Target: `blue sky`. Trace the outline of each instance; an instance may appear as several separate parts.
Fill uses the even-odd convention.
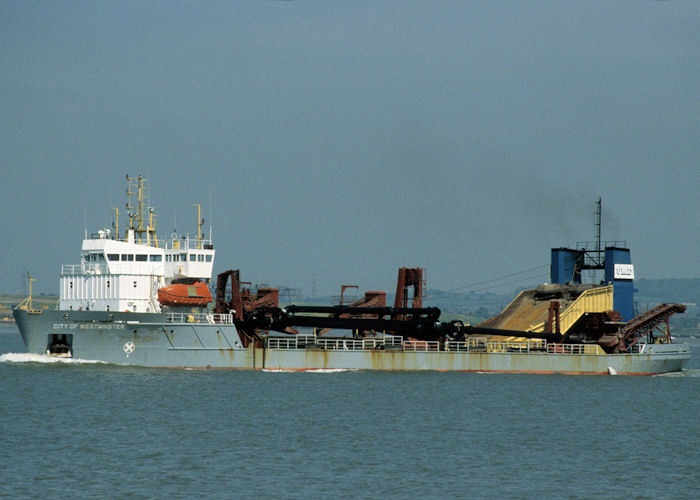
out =
[[[111,225],[112,206],[124,206],[125,174],[147,176],[160,234],[196,232],[196,203],[201,203],[217,249],[215,272],[240,267],[243,279],[331,294],[343,284],[392,291],[398,266],[425,267],[430,288],[450,289],[548,264],[549,249],[594,238],[594,200],[603,197],[603,239],[628,241],[638,278],[699,277],[700,219],[700,3],[693,1],[495,1],[483,2],[277,2],[0,2],[0,154],[5,257],[0,262],[0,291],[19,291],[25,271],[32,271],[38,291],[57,293],[60,265],[77,263],[82,234]],[[525,284],[547,281],[545,266]]]

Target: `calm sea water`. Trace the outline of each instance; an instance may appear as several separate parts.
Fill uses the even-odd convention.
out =
[[[686,373],[653,377],[534,375],[506,374],[342,372],[330,373],[277,373],[148,369],[103,364],[22,362],[6,354],[0,357],[0,496],[34,498],[390,498],[612,498],[619,499],[698,498],[700,487],[700,426],[698,419],[700,384],[700,342],[691,340],[694,354]],[[1,327],[0,353],[21,353],[25,350],[15,327]]]

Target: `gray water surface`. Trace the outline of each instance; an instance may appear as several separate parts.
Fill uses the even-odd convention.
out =
[[[278,373],[239,371],[197,371],[137,368],[95,363],[41,363],[6,354],[0,355],[0,496],[31,498],[390,498],[617,498],[622,499],[697,498],[700,484],[700,450],[697,400],[700,386],[700,343],[694,342],[692,360],[684,373],[650,377],[409,372],[399,373],[354,371],[323,373]],[[14,326],[0,329],[0,353],[23,353],[24,347]]]

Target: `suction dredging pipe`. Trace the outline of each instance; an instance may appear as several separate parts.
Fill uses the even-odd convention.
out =
[[[494,335],[514,337],[519,337],[531,339],[542,339],[548,342],[561,342],[563,338],[562,334],[538,332],[499,329],[457,324],[451,323],[445,323],[454,326],[453,335],[457,339],[472,335],[477,335],[490,336]]]
[[[410,315],[414,317],[422,317],[436,321],[439,317],[441,313],[440,309],[436,307],[416,308],[375,307],[343,306],[304,306],[290,305],[281,310],[288,315],[295,316],[299,313],[329,314],[336,315],[348,314],[355,315],[377,315],[377,317],[406,315]]]
[[[473,335],[489,336],[494,335],[543,339],[549,342],[561,342],[562,335],[512,330],[505,330],[466,325],[458,321],[448,322],[439,322],[440,310],[434,307],[428,308],[357,307],[349,306],[301,306],[291,305],[285,308],[260,308],[246,314],[243,321],[237,326],[244,330],[271,330],[283,332],[290,327],[304,327],[355,330],[380,331],[416,338],[422,340],[438,340],[443,339],[460,340]],[[341,317],[341,315],[353,315],[365,317]],[[405,319],[394,319],[400,316]]]

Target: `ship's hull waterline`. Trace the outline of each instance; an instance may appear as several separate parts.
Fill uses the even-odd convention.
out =
[[[336,349],[321,348],[317,345],[308,345],[304,348],[290,348],[268,342],[265,347],[242,346],[236,327],[232,324],[197,322],[175,322],[165,314],[82,311],[45,311],[34,313],[24,310],[15,310],[15,318],[29,353],[46,354],[49,343],[57,339],[70,345],[70,357],[136,366],[205,369],[281,370],[296,371],[323,370],[419,370],[484,372],[653,375],[681,370],[691,355],[686,344],[645,345],[641,353],[611,354],[589,354],[539,351],[485,352],[450,350],[419,350],[406,345],[372,349],[346,349],[341,342]]]

